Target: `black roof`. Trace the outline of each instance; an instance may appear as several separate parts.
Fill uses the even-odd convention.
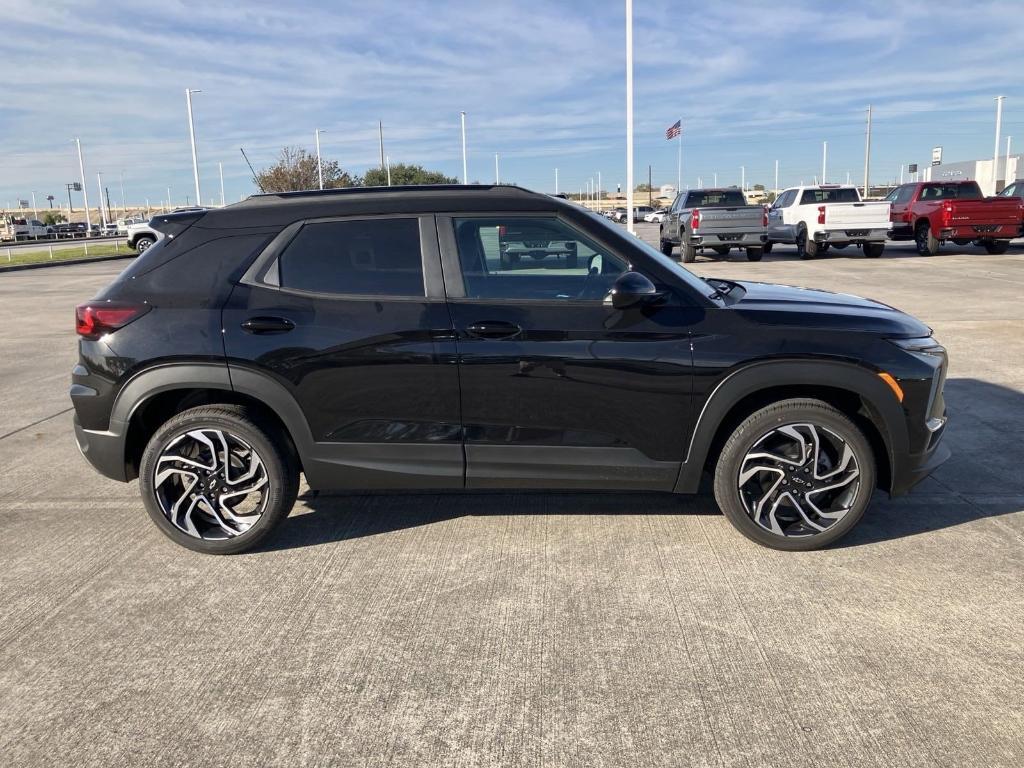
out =
[[[355,187],[338,189],[259,194],[225,208],[208,211],[198,226],[232,228],[278,226],[305,218],[368,214],[421,213],[445,213],[505,211],[550,212],[576,206],[564,200],[511,185],[445,185],[374,187]]]

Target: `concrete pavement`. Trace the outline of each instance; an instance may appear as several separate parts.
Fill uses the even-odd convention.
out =
[[[112,278],[125,263],[77,265],[0,276],[0,461],[0,764],[7,765],[714,766],[1018,766],[1024,763],[1024,471],[1024,250],[993,258],[972,247],[924,259],[901,246],[870,262],[850,251],[809,263],[782,248],[759,263],[699,261],[700,274],[786,282],[862,294],[902,307],[928,322],[951,353],[948,439],[955,457],[911,496],[892,501],[879,494],[860,527],[836,548],[793,555],[760,548],[733,531],[707,495],[691,498],[643,494],[419,494],[304,497],[264,549],[247,555],[214,559],[175,546],[151,525],[132,485],[104,481],[76,453],[66,392],[74,357],[73,306]]]

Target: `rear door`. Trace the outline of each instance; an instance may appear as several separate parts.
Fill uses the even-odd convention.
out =
[[[898,187],[886,198],[891,203],[890,218],[894,238],[909,238],[913,236],[912,227],[912,216],[910,210],[916,184],[906,184]]]
[[[259,258],[232,293],[223,312],[224,342],[233,380],[240,380],[243,372],[263,377],[268,387],[283,386],[298,405],[309,428],[312,443],[302,465],[313,488],[407,487],[462,487],[464,465],[461,441],[458,380],[452,324],[444,299],[433,216],[403,215],[322,219],[297,222],[284,231]]]
[[[468,487],[638,488],[667,490],[673,487],[690,430],[692,369],[688,327],[705,311],[669,298],[662,307],[616,310],[604,301],[613,281],[630,266],[611,248],[596,241],[557,215],[482,214],[438,219],[438,231],[450,308],[457,335]],[[527,242],[559,242],[568,246],[519,259],[508,258]]]

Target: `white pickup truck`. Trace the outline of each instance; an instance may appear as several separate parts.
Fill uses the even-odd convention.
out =
[[[29,219],[6,215],[0,217],[0,241],[17,241],[44,238],[53,236],[53,228],[36,219]]]
[[[882,255],[890,228],[890,204],[886,202],[862,202],[857,187],[842,185],[795,186],[784,190],[773,203],[768,213],[767,241],[764,251],[769,252],[774,243],[796,244],[800,258],[812,259],[832,247],[843,248],[851,244],[859,245],[867,257],[876,258]]]

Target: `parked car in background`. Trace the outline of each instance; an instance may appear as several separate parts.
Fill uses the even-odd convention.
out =
[[[650,206],[634,206],[633,222],[638,222],[643,221],[646,216],[655,210]],[[626,223],[627,219],[627,208],[623,207],[621,208],[616,208],[613,220],[619,223]]]
[[[757,261],[761,259],[765,240],[765,207],[760,205],[748,205],[740,188],[718,188],[714,189],[693,189],[680,193],[663,219],[660,231],[660,245],[662,253],[670,256],[674,247],[679,246],[681,260],[688,263],[694,261],[698,252],[708,248],[720,256],[727,256],[731,248],[744,249],[748,260]]]
[[[650,223],[661,223],[668,210],[667,208],[659,208],[646,215],[643,221]]]
[[[612,220],[617,220],[620,214],[624,217],[626,209],[624,206],[617,206],[602,213],[602,215]]]
[[[1019,180],[1008,185],[1000,194],[1001,197],[1006,197],[1017,198],[1024,202],[1024,180]],[[1019,235],[1024,237],[1024,209],[1022,209],[1022,220]]]
[[[300,472],[313,491],[364,489],[572,489],[696,493],[711,473],[716,501],[730,522],[744,535],[765,546],[792,551],[816,549],[839,540],[860,521],[876,490],[904,494],[944,461],[946,352],[922,322],[886,305],[849,295],[751,282],[699,278],[636,237],[573,204],[511,186],[441,185],[401,191],[366,188],[259,195],[222,209],[157,216],[152,223],[163,236],[95,297],[75,308],[80,355],[70,374],[75,434],[84,458],[105,476],[137,485],[152,522],[175,543],[206,553],[232,554],[256,546],[289,513],[300,487]],[[503,246],[525,242],[574,243],[579,262],[570,268],[562,255],[546,254],[541,268],[507,270],[501,259]],[[116,528],[121,541],[141,534],[127,519]]]
[[[163,237],[162,233],[146,222],[129,225],[126,228],[127,242],[128,246],[141,254]],[[154,221],[159,217],[155,217],[150,221]]]
[[[6,215],[0,217],[0,241],[19,241],[51,237],[54,231],[52,227],[36,219],[29,219],[22,217]]]
[[[768,210],[766,252],[776,243],[796,244],[799,258],[811,259],[833,247],[844,248],[852,244],[859,246],[867,257],[876,258],[882,255],[890,227],[889,202],[862,202],[858,189],[851,185],[816,185],[792,187],[783,191]]]
[[[86,222],[67,222],[54,225],[54,235],[59,239],[76,238],[80,237],[85,238],[87,231]]]
[[[892,191],[886,199],[891,203],[892,240],[914,240],[919,255],[935,255],[942,242],[951,241],[957,245],[978,244],[991,254],[1006,253],[1010,240],[1020,234],[1022,217],[1022,201],[1014,196],[985,197],[976,181],[944,181],[940,182],[918,182],[901,185]]]

